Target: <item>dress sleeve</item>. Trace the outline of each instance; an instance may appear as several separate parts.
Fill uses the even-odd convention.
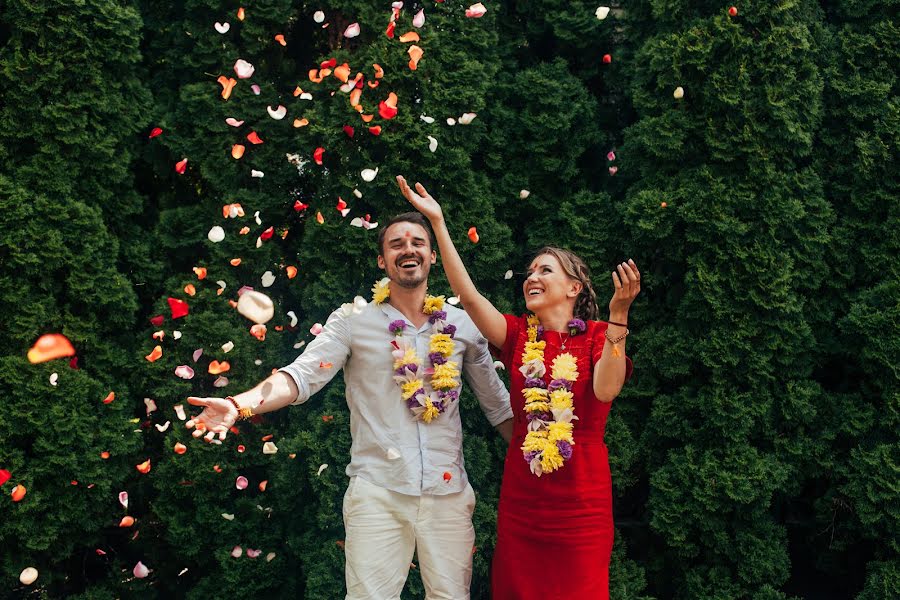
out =
[[[503,346],[500,348],[490,345],[491,354],[498,360],[502,361],[508,372],[511,368],[513,354],[518,337],[524,318],[513,315],[503,314],[507,324],[506,337]]]
[[[608,326],[608,322],[598,321],[597,326],[594,331],[594,337],[592,345],[592,350],[591,363],[592,367],[601,357],[606,340],[605,335]],[[626,370],[624,384],[629,381],[633,372],[633,363],[631,358],[626,354],[625,358],[626,362]]]

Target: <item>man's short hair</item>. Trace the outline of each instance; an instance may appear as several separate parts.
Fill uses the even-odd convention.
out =
[[[436,243],[432,229],[427,219],[420,212],[407,212],[394,217],[385,225],[380,229],[378,237],[379,254],[383,256],[384,252],[383,246],[388,228],[394,224],[402,222],[409,222],[420,226],[424,228],[428,235],[431,250],[435,250]]]

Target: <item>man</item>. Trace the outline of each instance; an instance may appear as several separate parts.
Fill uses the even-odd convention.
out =
[[[460,372],[465,375],[490,423],[509,441],[513,427],[508,393],[494,370],[487,343],[464,312],[426,295],[428,274],[437,257],[429,224],[420,213],[406,213],[393,218],[380,232],[378,264],[390,281],[376,292],[376,300],[361,309],[341,308],[331,314],[323,331],[295,361],[248,391],[226,399],[190,397],[188,401],[205,409],[187,425],[199,427],[194,436],[223,437],[235,419],[306,402],[343,368],[352,437],[351,458],[346,472],[350,479],[344,502],[347,600],[399,600],[415,549],[428,600],[468,600],[472,569],[474,493],[464,470],[458,396]]]

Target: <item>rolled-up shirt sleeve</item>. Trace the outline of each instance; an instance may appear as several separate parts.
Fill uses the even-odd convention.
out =
[[[467,346],[464,358],[463,371],[467,381],[475,394],[483,411],[491,425],[495,426],[514,417],[510,404],[509,393],[496,372],[488,347],[488,341],[479,334],[472,343]]]
[[[292,363],[278,370],[293,378],[299,390],[298,397],[290,404],[300,404],[305,402],[329,382],[343,367],[350,353],[350,318],[343,309],[337,309],[330,315],[322,331]]]

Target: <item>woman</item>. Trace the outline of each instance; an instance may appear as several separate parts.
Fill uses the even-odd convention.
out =
[[[532,316],[503,315],[477,291],[451,240],[440,207],[419,182],[414,192],[401,175],[396,178],[404,196],[432,223],[446,274],[455,294],[461,299],[470,317],[498,353],[510,376],[510,397],[515,418],[512,441],[507,451],[498,512],[498,539],[492,567],[492,600],[608,599],[608,570],[613,541],[612,494],[607,449],[602,438],[611,403],[631,373],[631,363],[624,353],[628,311],[640,288],[640,274],[634,262],[621,263],[611,275],[614,287],[609,322],[598,321],[599,312],[586,265],[575,254],[556,248],[542,248],[531,262],[523,288],[526,306]]]

